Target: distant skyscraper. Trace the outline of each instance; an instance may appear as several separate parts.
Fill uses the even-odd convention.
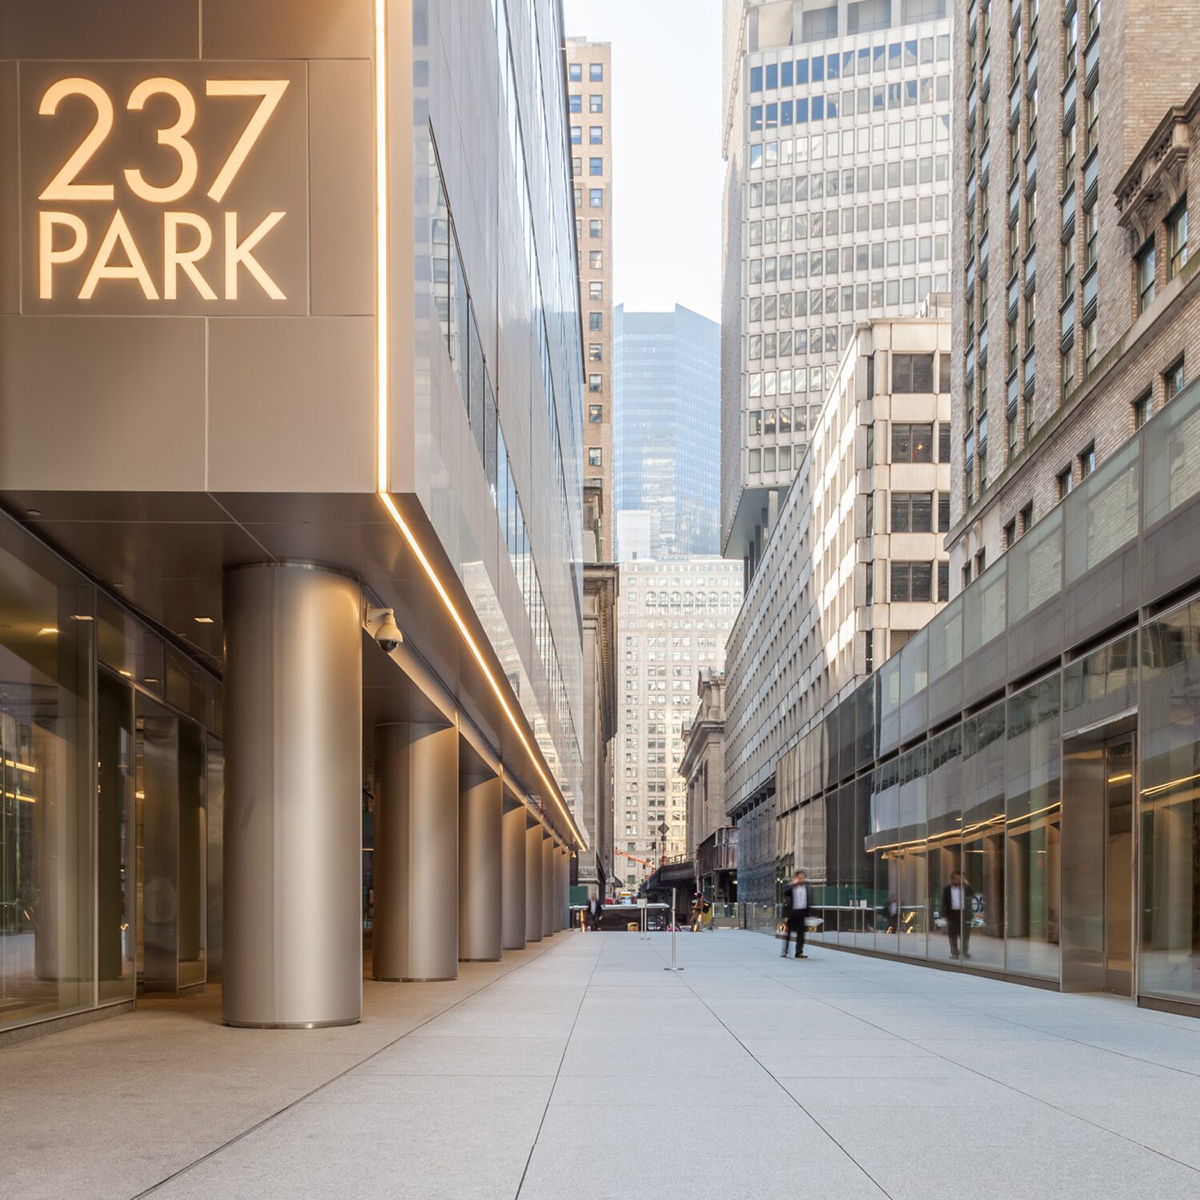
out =
[[[624,560],[620,568],[618,731],[614,768],[616,780],[613,875],[629,886],[645,880],[666,856],[684,854],[687,846],[687,782],[679,773],[686,738],[682,728],[694,712],[699,673],[720,669],[725,659],[725,645],[742,603],[742,566],[712,555],[684,561]]]
[[[623,305],[616,308],[614,323],[614,428],[616,512],[645,511],[658,515],[658,536],[652,548],[656,558],[678,558],[719,552],[720,327],[714,322],[677,304],[672,312],[654,313],[626,312]]]
[[[569,120],[580,310],[584,334],[586,389],[584,397],[583,430],[584,531],[586,555],[600,562],[614,562],[615,507],[613,501],[612,405],[612,248],[611,45],[570,37],[565,42]]]
[[[724,217],[722,491],[722,553],[743,560],[751,577],[844,353],[867,319],[915,316],[926,295],[950,291],[950,28],[945,0],[858,0],[849,4],[757,3],[753,0],[725,0],[724,149],[727,165]]]

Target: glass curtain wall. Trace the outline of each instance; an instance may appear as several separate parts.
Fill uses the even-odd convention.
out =
[[[895,853],[899,903],[898,949],[902,956],[925,958],[928,923],[926,888],[927,747],[922,745],[900,757],[900,769],[898,838],[899,844]]]
[[[1060,677],[1057,673],[1008,698],[1005,774],[1005,846],[1007,971],[1052,979],[1060,978],[1059,952],[1061,911],[1059,895],[1060,869],[1061,795]]]
[[[1006,703],[1002,701],[963,721],[962,794],[963,811],[961,853],[963,879],[971,897],[970,956],[975,966],[1000,971],[1005,970],[1005,772]]]
[[[1110,974],[1127,971],[1130,822],[1130,799],[1135,801],[1138,909],[1134,933],[1137,992],[1146,998],[1200,1005],[1200,598],[1178,600],[1200,587],[1200,380],[1183,392],[973,584],[841,704],[823,713],[787,756],[797,784],[796,862],[810,870],[826,925],[824,940],[916,959],[954,960],[954,932],[972,968],[1063,981],[1063,737],[1074,758],[1089,737],[1105,745],[1105,829],[1095,841],[1108,856],[1091,862],[1079,828],[1068,849],[1108,880],[1106,913],[1084,913],[1085,919],[1105,924]],[[1073,905],[1066,913],[1069,932],[1081,916]]]
[[[147,919],[171,926],[175,949],[173,990],[205,983],[206,776],[212,776],[209,745],[219,748],[220,698],[219,681],[103,594],[14,522],[0,516],[0,1029],[134,998],[146,967],[144,930]],[[164,770],[150,782],[145,773],[145,719],[150,705],[159,714],[153,737],[162,736]],[[148,803],[155,808],[154,830],[168,833],[150,846],[161,878],[149,880],[145,820]]]
[[[926,855],[928,907],[932,915],[928,941],[928,955],[931,960],[950,961],[960,940],[962,957],[970,957],[969,942],[974,916],[970,889],[962,875],[960,834],[962,823],[962,727],[957,725],[931,740],[929,748],[930,767],[929,777],[928,846]]]
[[[897,830],[899,822],[899,758],[895,758],[879,766],[871,775],[870,820],[870,841],[867,848],[873,859],[874,890],[876,899],[875,934],[875,948],[888,953],[897,954],[900,915]]]
[[[811,890],[810,899],[811,916],[821,919],[822,925],[811,930],[809,936],[818,941],[826,940],[829,936],[826,891],[826,867],[828,848],[827,810],[824,797],[817,797],[798,809],[795,814],[795,846],[800,848],[794,859],[794,870],[804,870]]]
[[[1151,621],[1143,630],[1141,674],[1140,734],[1141,738],[1140,869],[1139,991],[1166,999],[1200,1001],[1200,599]]]
[[[93,723],[93,589],[11,522],[0,522],[0,1026],[92,1005],[97,972],[92,942],[94,912],[92,799]],[[119,953],[105,942],[105,970],[119,971]]]

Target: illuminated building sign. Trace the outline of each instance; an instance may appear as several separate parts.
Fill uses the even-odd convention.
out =
[[[305,313],[308,309],[307,100],[304,66],[298,63],[77,63],[22,63],[20,81],[23,260],[22,291],[25,312],[161,313],[232,315]]]

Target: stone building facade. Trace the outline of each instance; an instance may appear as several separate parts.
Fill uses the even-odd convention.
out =
[[[568,124],[574,193],[575,224],[585,376],[583,427],[583,478],[586,497],[585,517],[592,516],[584,531],[596,537],[595,560],[602,562],[614,562],[615,513],[613,479],[612,414],[613,387],[612,382],[613,341],[612,318],[612,204],[611,45],[578,38],[566,38]]]
[[[812,431],[812,439],[782,505],[730,637],[726,661],[725,811],[739,829],[739,897],[750,900],[773,902],[776,857],[791,853],[776,838],[778,770],[785,756],[826,713],[919,631],[949,597],[949,565],[941,544],[949,520],[950,328],[943,316],[875,321],[858,328]]]
[[[1170,71],[1159,68],[1180,5],[1133,0],[1096,2],[981,4],[958,4],[954,52],[954,145],[967,165],[954,190],[954,449],[956,458],[949,545],[956,593],[1021,538],[1182,388],[1200,351],[1200,299],[1187,239],[1188,199],[1200,186],[1200,164],[1188,151],[1198,129],[1197,64],[1172,58]]]

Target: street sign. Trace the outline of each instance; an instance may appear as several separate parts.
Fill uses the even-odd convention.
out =
[[[660,823],[658,829],[658,833],[665,836],[669,831],[669,826],[665,823]]]

